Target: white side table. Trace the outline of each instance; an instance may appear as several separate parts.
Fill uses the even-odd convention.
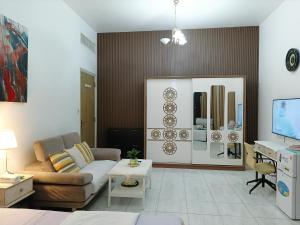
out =
[[[32,175],[19,175],[23,177],[19,182],[15,183],[1,183],[0,181],[0,208],[6,208],[10,207],[24,199],[31,195],[35,192],[33,189],[33,180]]]
[[[146,188],[151,188],[151,178],[152,164],[152,160],[139,160],[140,164],[138,167],[129,167],[129,159],[123,159],[114,166],[108,174],[109,178],[108,193],[108,207],[112,206],[111,205],[111,197],[117,197],[138,198],[142,198],[144,206],[145,198]],[[118,177],[129,178],[133,178],[139,181],[139,185],[136,187],[122,187],[121,182],[117,182],[113,188],[112,185],[112,179]]]

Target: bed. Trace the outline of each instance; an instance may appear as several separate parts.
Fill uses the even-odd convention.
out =
[[[1,225],[184,225],[181,219],[177,217],[173,216],[142,215],[138,213],[119,212],[101,211],[77,211],[72,213],[66,212],[49,211],[43,210],[19,209],[0,209]]]

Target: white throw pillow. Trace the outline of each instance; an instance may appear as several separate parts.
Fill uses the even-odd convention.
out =
[[[65,149],[65,151],[69,153],[78,166],[79,167],[82,169],[83,168],[87,165],[87,164],[83,156],[80,152],[81,151],[78,151],[76,147],[73,147],[69,149]]]

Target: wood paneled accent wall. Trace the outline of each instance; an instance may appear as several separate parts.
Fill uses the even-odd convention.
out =
[[[160,43],[160,38],[171,36],[171,31],[132,32],[124,33],[110,33],[98,34],[98,146],[106,146],[106,133],[107,129],[112,127],[123,128],[143,128],[144,124],[144,79],[150,77],[165,77],[174,76],[185,77],[220,76],[224,77],[234,75],[242,75],[246,76],[247,88],[247,118],[246,141],[251,142],[257,138],[258,92],[259,35],[259,27],[241,27],[237,28],[200,29],[196,30],[183,30],[187,37],[188,43],[184,46],[164,45]]]

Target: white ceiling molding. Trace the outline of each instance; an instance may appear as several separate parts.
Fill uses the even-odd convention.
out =
[[[173,18],[174,11],[173,0],[84,0],[64,0],[68,5],[92,27],[97,33],[114,32],[142,31],[163,30],[172,30],[174,23]],[[177,13],[179,19],[178,26],[182,29],[210,28],[221,27],[252,26],[258,26],[285,0],[180,0],[180,6]]]

